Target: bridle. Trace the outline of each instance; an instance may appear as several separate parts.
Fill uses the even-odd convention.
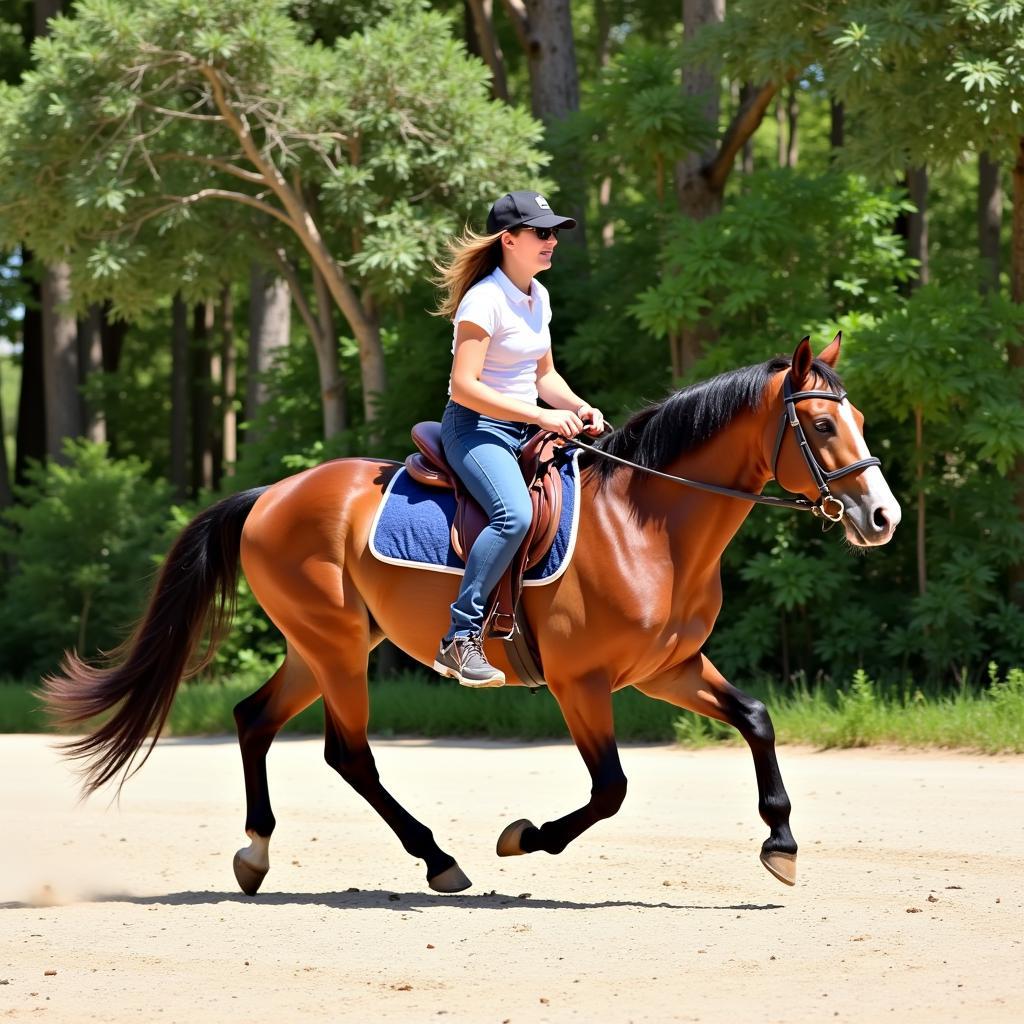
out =
[[[819,492],[817,502],[804,498],[782,498],[759,494],[688,479],[637,464],[575,439],[566,444],[580,447],[606,458],[650,474],[708,492],[765,505],[809,512],[832,523],[840,523],[846,510],[842,501],[831,493],[829,486],[831,481],[881,463],[877,457],[869,456],[832,471],[826,470],[819,462],[798,419],[796,408],[798,402],[814,398],[841,403],[848,397],[845,390],[839,393],[821,390],[792,391],[791,377],[786,373],[783,389],[783,406],[775,441],[772,462],[772,476],[777,478],[777,465],[787,426],[791,428],[808,470]]]

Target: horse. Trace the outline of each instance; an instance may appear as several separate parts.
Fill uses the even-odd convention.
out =
[[[514,821],[498,836],[499,856],[561,852],[592,825],[617,813],[628,791],[613,726],[612,693],[624,687],[736,727],[752,753],[760,816],[770,831],[759,852],[762,865],[783,884],[795,885],[797,846],[789,824],[791,805],[780,773],[771,718],[764,704],[727,681],[702,651],[723,604],[719,560],[756,502],[786,503],[760,494],[771,478],[799,497],[788,502],[842,523],[847,543],[865,549],[890,541],[901,510],[863,438],[863,416],[846,398],[836,368],[841,340],[839,334],[816,360],[806,337],[793,352],[689,386],[638,412],[623,427],[596,439],[580,460],[580,516],[575,554],[557,582],[524,590],[520,604],[541,653],[546,680],[593,782],[586,804],[538,827],[525,818]],[[269,869],[269,844],[275,825],[268,786],[265,756],[285,722],[322,696],[325,710],[325,760],[379,813],[411,856],[424,862],[430,889],[457,893],[471,884],[456,861],[382,785],[368,740],[368,654],[385,636],[418,662],[430,666],[458,585],[453,575],[387,564],[367,550],[371,522],[399,462],[358,456],[330,461],[273,484],[227,497],[199,514],[178,536],[161,570],[140,623],[112,663],[97,668],[68,651],[59,674],[44,680],[44,699],[59,724],[67,728],[105,714],[92,731],[65,744],[67,755],[80,760],[86,794],[121,775],[119,787],[142,766],[161,732],[181,678],[207,664],[231,620],[239,563],[255,597],[285,638],[287,655],[268,681],[234,708],[245,785],[247,845],[234,854],[234,872],[242,891],[255,896]],[[487,655],[512,685],[523,684],[497,641],[486,642]]]

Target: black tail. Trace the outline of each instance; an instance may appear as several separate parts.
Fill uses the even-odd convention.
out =
[[[89,794],[124,771],[119,787],[146,761],[163,727],[182,677],[196,673],[209,662],[229,626],[234,613],[242,527],[258,498],[267,488],[262,487],[232,495],[202,512],[182,531],[165,561],[143,617],[133,636],[111,656],[122,663],[103,669],[86,664],[75,652],[66,652],[61,674],[43,679],[43,698],[57,724],[65,727],[82,723],[115,708],[112,714],[87,736],[69,742],[63,747],[70,757],[81,759],[85,792]],[[206,650],[198,661],[193,661],[195,650],[207,629],[209,634]],[[148,736],[153,736],[139,763],[133,764]]]

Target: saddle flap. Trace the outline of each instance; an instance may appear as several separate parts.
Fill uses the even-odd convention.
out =
[[[427,486],[455,489],[455,484],[450,474],[441,470],[421,453],[415,453],[408,455],[404,463],[407,471],[413,479]]]

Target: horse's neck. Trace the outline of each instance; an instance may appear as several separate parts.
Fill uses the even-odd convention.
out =
[[[751,510],[754,503],[703,491],[641,471],[623,468],[603,488],[593,489],[592,500],[602,505],[605,513],[629,519],[643,530],[644,540],[654,548],[663,547],[663,556],[679,568],[684,565],[714,569],[725,550]],[[682,454],[661,470],[667,474],[758,494],[770,478],[763,445],[766,427],[761,417],[751,414],[739,418],[697,449]]]

